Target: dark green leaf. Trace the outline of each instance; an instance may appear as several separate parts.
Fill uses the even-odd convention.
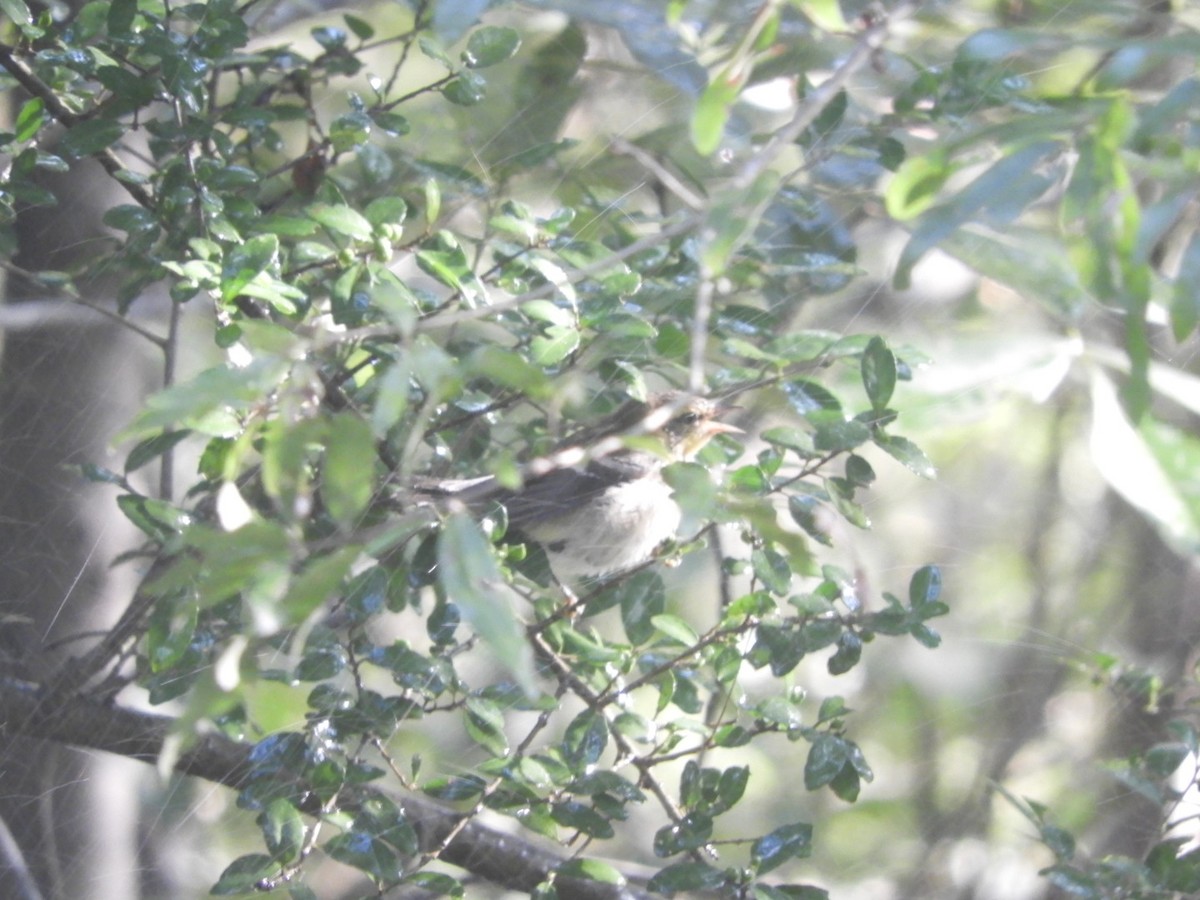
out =
[[[394,848],[382,840],[378,834],[361,831],[351,831],[336,835],[324,843],[323,849],[332,858],[342,863],[358,869],[385,883],[393,883],[403,875],[403,866],[401,858]]]
[[[227,896],[252,892],[261,881],[278,876],[280,872],[280,865],[269,856],[264,854],[247,854],[236,859],[226,867],[210,893],[217,896]]]
[[[449,875],[436,872],[423,871],[413,873],[405,877],[401,883],[411,885],[419,889],[423,895],[428,897],[447,896],[454,898],[462,898],[464,894],[464,889],[461,882]]]
[[[718,789],[721,808],[726,809],[733,807],[743,796],[750,777],[750,771],[748,766],[739,766],[726,769],[721,774]]]
[[[608,724],[601,714],[592,710],[585,710],[573,719],[567,728],[562,744],[564,758],[574,770],[581,772],[598,761],[607,746],[608,738]]]
[[[845,739],[829,733],[821,733],[814,738],[805,764],[804,779],[806,790],[813,791],[830,783],[839,773],[848,760],[848,754]]]
[[[797,823],[780,827],[755,841],[751,848],[751,861],[759,876],[792,859],[807,857],[811,853],[812,825]]]
[[[504,716],[499,706],[487,699],[478,696],[468,698],[467,704],[466,726],[469,736],[495,756],[505,756],[508,752],[508,741],[504,733]]]
[[[96,118],[87,120],[71,127],[58,144],[59,153],[69,159],[77,159],[94,154],[106,149],[121,138],[124,133],[124,127],[120,122],[109,119]]]
[[[852,631],[846,630],[839,636],[837,650],[828,662],[828,669],[831,675],[839,675],[849,671],[859,662],[862,650],[862,639]]]
[[[707,863],[698,861],[687,861],[670,866],[659,871],[646,886],[650,891],[672,897],[679,893],[710,891],[715,891],[725,884],[727,876],[724,870],[715,868]]]
[[[552,805],[552,816],[554,821],[563,826],[574,829],[589,837],[600,839],[608,839],[613,837],[615,833],[611,822],[590,806],[575,800],[564,800]]]
[[[375,31],[372,25],[365,20],[357,16],[349,14],[343,14],[343,19],[352,32],[361,40],[367,41],[375,35]]]
[[[913,575],[909,586],[909,605],[915,610],[934,602],[941,596],[941,576],[940,569],[935,566],[924,566]]]
[[[169,451],[190,435],[190,431],[183,430],[179,431],[167,431],[139,442],[129,453],[126,459],[124,470],[127,475]]]
[[[875,410],[881,410],[886,408],[892,396],[897,378],[896,360],[892,352],[880,337],[871,338],[863,354],[861,365],[861,376],[867,396]]]
[[[653,847],[656,857],[665,858],[680,853],[701,848],[708,844],[712,838],[713,824],[711,817],[696,812],[684,817],[680,822],[662,827],[654,836]]]
[[[850,803],[856,802],[861,788],[861,781],[859,773],[848,761],[829,783],[830,789],[838,798]]]

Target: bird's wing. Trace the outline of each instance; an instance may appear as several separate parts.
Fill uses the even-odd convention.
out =
[[[661,463],[649,453],[621,452],[589,461],[585,468],[563,467],[529,480],[520,490],[500,492],[491,498],[505,505],[511,525],[518,528],[557,517],[576,510],[607,489],[651,473]]]

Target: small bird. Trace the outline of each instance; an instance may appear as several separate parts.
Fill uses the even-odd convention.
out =
[[[690,460],[718,433],[741,433],[741,429],[716,419],[730,406],[675,390],[652,395],[648,402],[630,401],[603,422],[577,436],[556,451],[525,466],[523,486],[513,490],[500,485],[493,476],[448,482],[420,488],[424,494],[454,498],[477,510],[497,501],[505,507],[510,527],[543,547],[555,577],[562,583],[615,575],[629,570],[648,560],[662,543],[674,535],[682,516],[661,471],[668,463]],[[636,435],[654,436],[660,439],[666,454],[626,446],[625,438]]]

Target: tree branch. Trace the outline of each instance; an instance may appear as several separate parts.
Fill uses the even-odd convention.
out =
[[[47,109],[59,122],[68,127],[79,124],[86,118],[71,111],[51,88],[47,85],[21,60],[16,57],[12,48],[0,43],[0,65],[30,94],[41,99]],[[114,177],[138,204],[147,209],[154,210],[154,198],[139,184],[116,176],[129,170],[110,147],[92,154],[109,175]]]
[[[176,722],[173,718],[100,703],[77,696],[59,698],[50,703],[35,684],[10,678],[0,678],[0,732],[10,738],[17,735],[111,753],[155,765]],[[510,890],[531,891],[570,857],[560,852],[473,821],[462,824],[463,815],[415,794],[395,792],[392,797],[417,832],[422,853],[440,849],[439,859]],[[181,753],[175,764],[176,771],[239,790],[251,780],[250,745],[239,743],[218,734],[206,734]],[[560,876],[554,880],[558,895],[566,900],[650,900],[654,895],[632,883],[644,884],[645,879],[639,872],[626,887]]]

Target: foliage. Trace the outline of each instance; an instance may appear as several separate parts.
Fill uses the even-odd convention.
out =
[[[1097,428],[1144,451],[1146,465],[1104,471],[1183,547],[1197,545],[1195,493],[1169,474],[1150,495],[1134,479],[1195,455],[1194,441],[1168,424],[1142,422],[1152,400],[1150,317],[1163,307],[1178,341],[1195,331],[1195,238],[1176,229],[1194,199],[1194,77],[1149,98],[1133,90],[1149,66],[1195,49],[1192,31],[1173,22],[1172,45],[1125,40],[1067,89],[1016,74],[1067,48],[1074,34],[1017,26],[976,31],[937,64],[906,56],[890,20],[846,19],[833,3],[718,4],[699,16],[676,2],[638,40],[622,25],[640,80],[669,68],[675,112],[591,141],[562,138],[606,14],[556,4],[577,18],[528,24],[508,7],[452,2],[344,14],[286,38],[259,39],[233,0],[178,6],[146,0],[95,0],[60,20],[5,0],[13,24],[0,63],[27,95],[0,141],[13,160],[0,187],[0,247],[13,254],[17,208],[56,202],[37,177],[94,157],[129,196],[104,214],[113,237],[76,271],[23,274],[76,298],[75,280],[97,265],[123,273],[117,309],[134,317],[157,287],[170,294],[168,333],[148,336],[175,358],[179,309],[207,308],[222,361],[164,387],[131,423],[124,471],[86,470],[123,491],[119,503],[157,562],[120,628],[114,653],[71,677],[77,689],[135,644],[136,678],[155,704],[177,701],[184,744],[201,720],[253,745],[251,772],[237,800],[261,828],[262,846],[232,862],[213,889],[222,895],[303,882],[316,854],[355,868],[384,891],[401,885],[460,896],[463,889],[406,816],[399,795],[419,791],[475,819],[487,810],[573,849],[537,895],[554,896],[556,878],[620,884],[629,875],[591,856],[655,861],[647,891],[767,897],[820,897],[800,872],[822,826],[808,817],[746,826],[751,751],[777,739],[801,749],[804,790],[854,802],[873,775],[841,695],[806,690],[795,671],[817,653],[833,677],[853,671],[876,638],[907,637],[930,649],[941,641],[929,621],[946,613],[938,568],[918,568],[901,595],[860,596],[858,580],[826,555],[843,526],[870,527],[866,496],[889,459],[925,478],[935,469],[916,444],[896,431],[898,396],[926,358],[891,335],[807,327],[811,303],[854,287],[859,251],[847,222],[866,196],[909,230],[895,278],[901,288],[935,247],[1036,301],[1068,332],[1096,305],[1122,316],[1123,406],[1099,365],[1091,368]],[[741,398],[759,441],[722,436],[699,459],[667,470],[692,530],[661,556],[687,564],[678,577],[651,566],[584,589],[576,606],[536,571],[537,548],[509,540],[502,514],[480,521],[413,501],[416,479],[494,473],[508,482],[579,427],[666,384]],[[200,455],[195,479],[150,493],[134,473],[191,447]],[[1065,889],[1088,875],[1036,805],[1021,804],[1060,860],[1047,876]],[[746,97],[782,77],[798,97],[784,121],[772,120]],[[1169,887],[1190,881],[1168,841],[1138,863]],[[873,85],[893,100],[888,114],[873,109]],[[647,22],[647,5],[629,3],[630,21]]]

